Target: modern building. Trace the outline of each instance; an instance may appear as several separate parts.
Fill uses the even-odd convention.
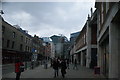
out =
[[[74,44],[76,39],[80,33],[80,30],[79,32],[71,33],[70,36],[70,44],[73,45]]]
[[[120,2],[97,2],[96,1],[95,6],[97,10],[97,36],[98,52],[98,65],[100,68],[100,70],[101,74],[102,74],[108,78],[119,78],[120,73],[119,69],[120,65],[120,61],[119,63],[120,57],[119,59],[120,55]]]
[[[55,57],[64,58],[66,57],[64,56],[68,56],[65,54],[68,54],[68,49],[67,51],[68,47],[68,41],[67,37],[66,37],[62,35],[58,36],[60,35],[54,35],[49,38],[51,38],[53,43],[54,43],[55,51]]]

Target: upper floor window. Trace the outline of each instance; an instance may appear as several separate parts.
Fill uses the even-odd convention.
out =
[[[86,42],[86,37],[84,33],[84,45]]]
[[[5,30],[5,26],[2,26],[2,34],[4,34]]]
[[[13,38],[15,38],[15,32],[13,32]]]
[[[23,41],[23,36],[21,36],[21,41]]]
[[[25,51],[27,51],[27,45],[25,48]]]
[[[12,45],[12,50],[14,47],[15,42],[13,40]]]
[[[106,4],[107,3],[103,2],[101,4],[101,14],[100,12],[101,16],[101,24],[103,24],[106,17]]]
[[[26,44],[28,42],[28,38],[26,38]]]
[[[20,49],[22,52],[23,49],[23,45],[21,43],[20,45]]]
[[[2,48],[4,45],[4,38],[2,38]]]
[[[7,48],[8,48],[10,44],[10,40],[7,40]]]

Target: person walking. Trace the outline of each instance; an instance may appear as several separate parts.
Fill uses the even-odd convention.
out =
[[[73,69],[78,69],[77,64],[77,58],[76,60],[75,58],[74,63]]]
[[[69,59],[66,59],[67,67],[69,70]]]
[[[35,68],[34,67],[34,61],[31,61],[31,69]]]
[[[60,64],[58,60],[59,59],[54,59],[53,62],[52,66],[54,70],[54,77],[58,76],[59,74],[58,75],[59,71],[59,68]]]
[[[53,59],[51,57],[50,63],[51,63],[50,67],[54,66],[53,65]]]
[[[60,66],[61,64],[61,72],[63,79],[65,77],[66,71],[67,68],[66,63],[64,59],[62,59]]]
[[[19,58],[17,61],[16,59],[15,66],[15,70],[16,76],[16,80],[20,80],[21,71],[22,73],[24,70],[24,64],[21,62],[20,62]]]

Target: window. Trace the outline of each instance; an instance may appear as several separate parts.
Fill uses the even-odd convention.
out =
[[[106,13],[107,13],[109,9],[109,4],[111,3],[107,2],[106,3]]]
[[[2,34],[4,34],[5,30],[5,26],[2,26]]]
[[[23,41],[23,36],[21,36],[21,41]]]
[[[16,42],[12,41],[12,50],[14,47],[14,43]]]
[[[28,53],[29,51],[29,45],[28,47]]]
[[[4,45],[4,38],[2,38],[2,48]]]
[[[84,45],[86,43],[85,34],[84,35]]]
[[[101,16],[101,25],[103,22],[103,3],[101,3],[101,14],[100,12]]]
[[[13,38],[15,38],[15,32],[13,32]]]
[[[104,2],[102,2],[101,7],[101,24],[103,24],[106,16],[106,3]]]
[[[27,52],[27,45],[25,49]]]
[[[28,40],[26,37],[26,42],[27,44],[27,40]]]
[[[21,43],[20,45],[20,49],[22,52],[23,49],[23,45]]]
[[[7,49],[9,47],[10,41],[11,40],[7,40]]]

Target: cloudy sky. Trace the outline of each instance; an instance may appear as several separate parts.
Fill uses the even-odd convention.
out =
[[[81,30],[85,23],[87,19],[88,13],[90,14],[90,9],[91,7],[94,8],[94,4],[95,4],[94,0],[90,2],[83,2],[85,1],[79,2],[3,2],[2,4],[2,8],[4,12],[4,14],[3,16],[6,21],[12,25],[19,25],[22,29],[27,30],[29,34],[33,35],[35,34],[41,37],[49,37],[53,35],[60,34],[62,34],[68,37],[69,38],[71,33],[73,33]]]

